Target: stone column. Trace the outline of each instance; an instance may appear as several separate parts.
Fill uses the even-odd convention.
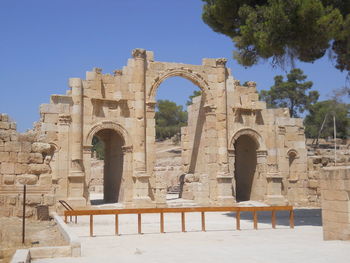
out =
[[[217,81],[216,86],[216,98],[217,106],[216,117],[217,139],[218,165],[219,165],[217,174],[218,192],[218,203],[221,205],[229,205],[234,203],[234,200],[232,192],[232,180],[233,176],[229,174],[228,153],[227,148],[228,150],[227,113],[227,93],[226,86],[227,70],[225,66],[228,59],[221,58],[216,60]]]
[[[79,78],[69,78],[69,85],[72,90],[72,98],[73,102],[72,111],[71,118],[72,116],[71,135],[70,141],[71,147],[71,165],[69,175],[69,182],[68,199],[73,206],[86,206],[86,200],[84,197],[84,190],[85,184],[84,180],[83,155],[82,141],[83,135],[83,91],[82,80]]]
[[[58,132],[59,149],[58,156],[58,177],[52,179],[57,181],[57,183],[59,186],[56,193],[58,198],[65,199],[68,197],[68,179],[69,169],[71,161],[69,157],[69,134],[71,122],[71,115],[61,114],[59,115]]]
[[[132,71],[132,79],[131,81],[134,89],[135,97],[135,117],[134,144],[134,171],[133,175],[135,183],[133,202],[136,207],[142,207],[150,205],[149,188],[149,174],[147,174],[146,144],[146,120],[145,89],[146,91],[145,82],[146,58],[146,51],[143,49],[133,49],[132,54],[134,59],[134,63]]]
[[[215,113],[216,107],[212,105],[204,105],[205,115],[205,142],[204,140],[205,146],[205,152],[207,164],[207,168],[209,176],[209,198],[212,205],[215,205],[217,201],[218,191],[217,186],[218,188],[217,175],[218,168],[217,155],[217,138],[216,121],[216,117]]]

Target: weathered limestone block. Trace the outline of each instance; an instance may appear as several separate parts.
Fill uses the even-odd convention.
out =
[[[21,142],[21,152],[25,152],[27,153],[31,152],[32,144],[31,142]]]
[[[37,134],[33,131],[29,131],[27,132],[22,134],[18,134],[18,141],[23,142],[27,142],[32,143],[36,141]]]
[[[21,163],[28,163],[30,158],[30,154],[26,152],[19,152],[18,155],[18,162]],[[1,157],[1,152],[0,155]]]
[[[39,184],[42,185],[51,185],[52,183],[52,175],[50,174],[42,174],[41,176],[40,174],[39,180]]]
[[[4,184],[9,185],[13,185],[15,181],[15,175],[4,175],[3,179],[4,183]]]
[[[10,141],[10,134],[9,132],[4,130],[0,130],[0,140],[2,140],[6,142],[6,141]]]
[[[10,129],[10,123],[6,122],[0,122],[0,129],[5,129],[6,130]]]
[[[9,162],[9,157],[10,157],[8,152],[0,152],[0,163],[3,162]]]
[[[30,153],[29,158],[29,163],[34,164],[42,164],[43,162],[43,157],[41,153]]]
[[[4,162],[2,163],[1,164],[1,168],[0,172],[3,174],[14,174],[15,170],[14,167],[15,167],[14,163]]]
[[[47,205],[51,206],[55,204],[55,196],[53,195],[46,195],[45,194],[44,199],[43,201],[45,205]]]
[[[28,172],[31,174],[35,174],[37,175],[49,173],[51,170],[49,165],[45,164],[29,164],[29,168]]]
[[[49,153],[51,148],[51,145],[47,143],[37,142],[36,142],[32,144],[32,152],[39,153]]]
[[[16,163],[18,160],[17,156],[18,158],[18,153],[16,152],[10,152],[9,155],[9,162],[11,162]]]
[[[311,188],[315,188],[319,187],[319,183],[318,180],[309,180],[308,185],[309,183],[308,187]]]
[[[22,184],[35,185],[38,181],[38,176],[31,174],[22,174],[24,175],[19,175],[16,177],[16,181],[18,184]]]
[[[12,152],[20,152],[21,150],[21,144],[20,142],[12,141],[8,141],[10,142],[5,142],[5,151]]]
[[[20,174],[24,174],[27,173],[28,169],[28,165],[26,164],[19,163],[15,163],[15,173],[16,175]]]
[[[336,239],[345,240],[350,240],[350,166],[340,166],[338,167],[327,167],[322,169],[321,178],[321,184],[322,210],[323,232],[325,240],[332,240]]]

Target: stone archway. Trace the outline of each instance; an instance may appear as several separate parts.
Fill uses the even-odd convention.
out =
[[[130,166],[133,146],[132,146],[129,134],[121,124],[111,121],[102,121],[93,125],[85,137],[84,154],[84,161],[86,169],[86,183],[90,188],[90,183],[97,179],[95,177],[91,172],[92,158],[91,160],[92,142],[93,138],[96,137],[105,145],[104,149],[105,157],[103,171],[103,182],[101,186],[103,186],[103,196],[102,201],[100,195],[94,198],[90,197],[91,202],[96,204],[118,202],[122,203],[130,201],[130,195],[133,193],[124,194],[129,191],[124,188],[130,188],[130,182],[131,178],[130,173]],[[91,195],[90,191],[87,195]]]
[[[97,132],[94,136],[98,137],[102,141],[104,145],[104,158],[103,181],[103,199],[104,203],[115,203],[123,200],[123,190],[121,186],[122,182],[124,157],[122,148],[125,143],[123,138],[114,130],[110,129],[102,129]]]
[[[257,165],[257,143],[248,135],[241,135],[235,142],[234,146],[235,150],[235,165],[234,176],[236,184],[236,201],[246,201],[251,199],[251,194],[253,185],[254,177],[256,171]]]
[[[261,180],[264,174],[266,163],[266,157],[267,153],[264,141],[258,132],[251,128],[246,127],[240,129],[233,134],[230,141],[231,148],[229,150],[230,170],[233,175],[233,191],[237,201],[256,200],[262,200],[264,194],[258,186],[261,182]],[[259,180],[257,174],[261,175]]]

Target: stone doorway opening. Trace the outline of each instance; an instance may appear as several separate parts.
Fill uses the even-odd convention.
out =
[[[235,142],[234,146],[235,150],[235,170],[234,174],[236,185],[236,201],[239,202],[243,201],[247,201],[251,199],[251,195],[253,184],[257,163],[257,156],[256,151],[258,146],[254,139],[247,135],[241,135]]]
[[[103,174],[102,179],[100,183],[103,188],[102,194],[103,194],[102,198],[98,200],[94,200],[91,204],[111,203],[115,203],[123,201],[123,187],[121,187],[122,181],[124,157],[123,155],[122,146],[125,144],[123,138],[115,130],[109,129],[102,129],[95,134],[93,138],[94,143],[93,144],[98,146],[93,150],[97,152],[96,156],[103,160]]]

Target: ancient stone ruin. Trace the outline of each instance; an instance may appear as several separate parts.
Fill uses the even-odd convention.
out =
[[[127,63],[121,70],[116,70],[113,75],[103,73],[98,68],[86,73],[86,79],[74,78],[69,79],[69,89],[65,95],[52,95],[50,103],[41,105],[40,110],[41,119],[32,131],[22,134],[16,133],[16,125],[3,114],[0,120],[0,195],[1,215],[16,215],[20,209],[22,185],[28,184],[28,204],[33,206],[27,213],[35,213],[35,204],[47,204],[54,210],[58,200],[65,200],[74,207],[84,207],[90,204],[89,189],[93,180],[91,165],[92,155],[92,140],[95,135],[105,143],[104,178],[104,202],[120,202],[126,207],[163,207],[167,205],[166,198],[167,191],[164,176],[155,172],[155,99],[158,87],[165,79],[176,76],[188,79],[202,90],[202,96],[195,98],[189,109],[189,126],[182,128],[181,153],[183,174],[180,179],[183,198],[192,200],[199,205],[231,205],[238,201],[254,200],[276,205],[289,203],[302,205],[317,204],[319,199],[318,178],[309,178],[306,146],[302,119],[290,118],[288,109],[267,109],[265,102],[259,101],[255,82],[243,86],[232,75],[226,64],[226,59],[203,59],[202,65],[194,65],[154,61],[153,52],[135,49]]]

